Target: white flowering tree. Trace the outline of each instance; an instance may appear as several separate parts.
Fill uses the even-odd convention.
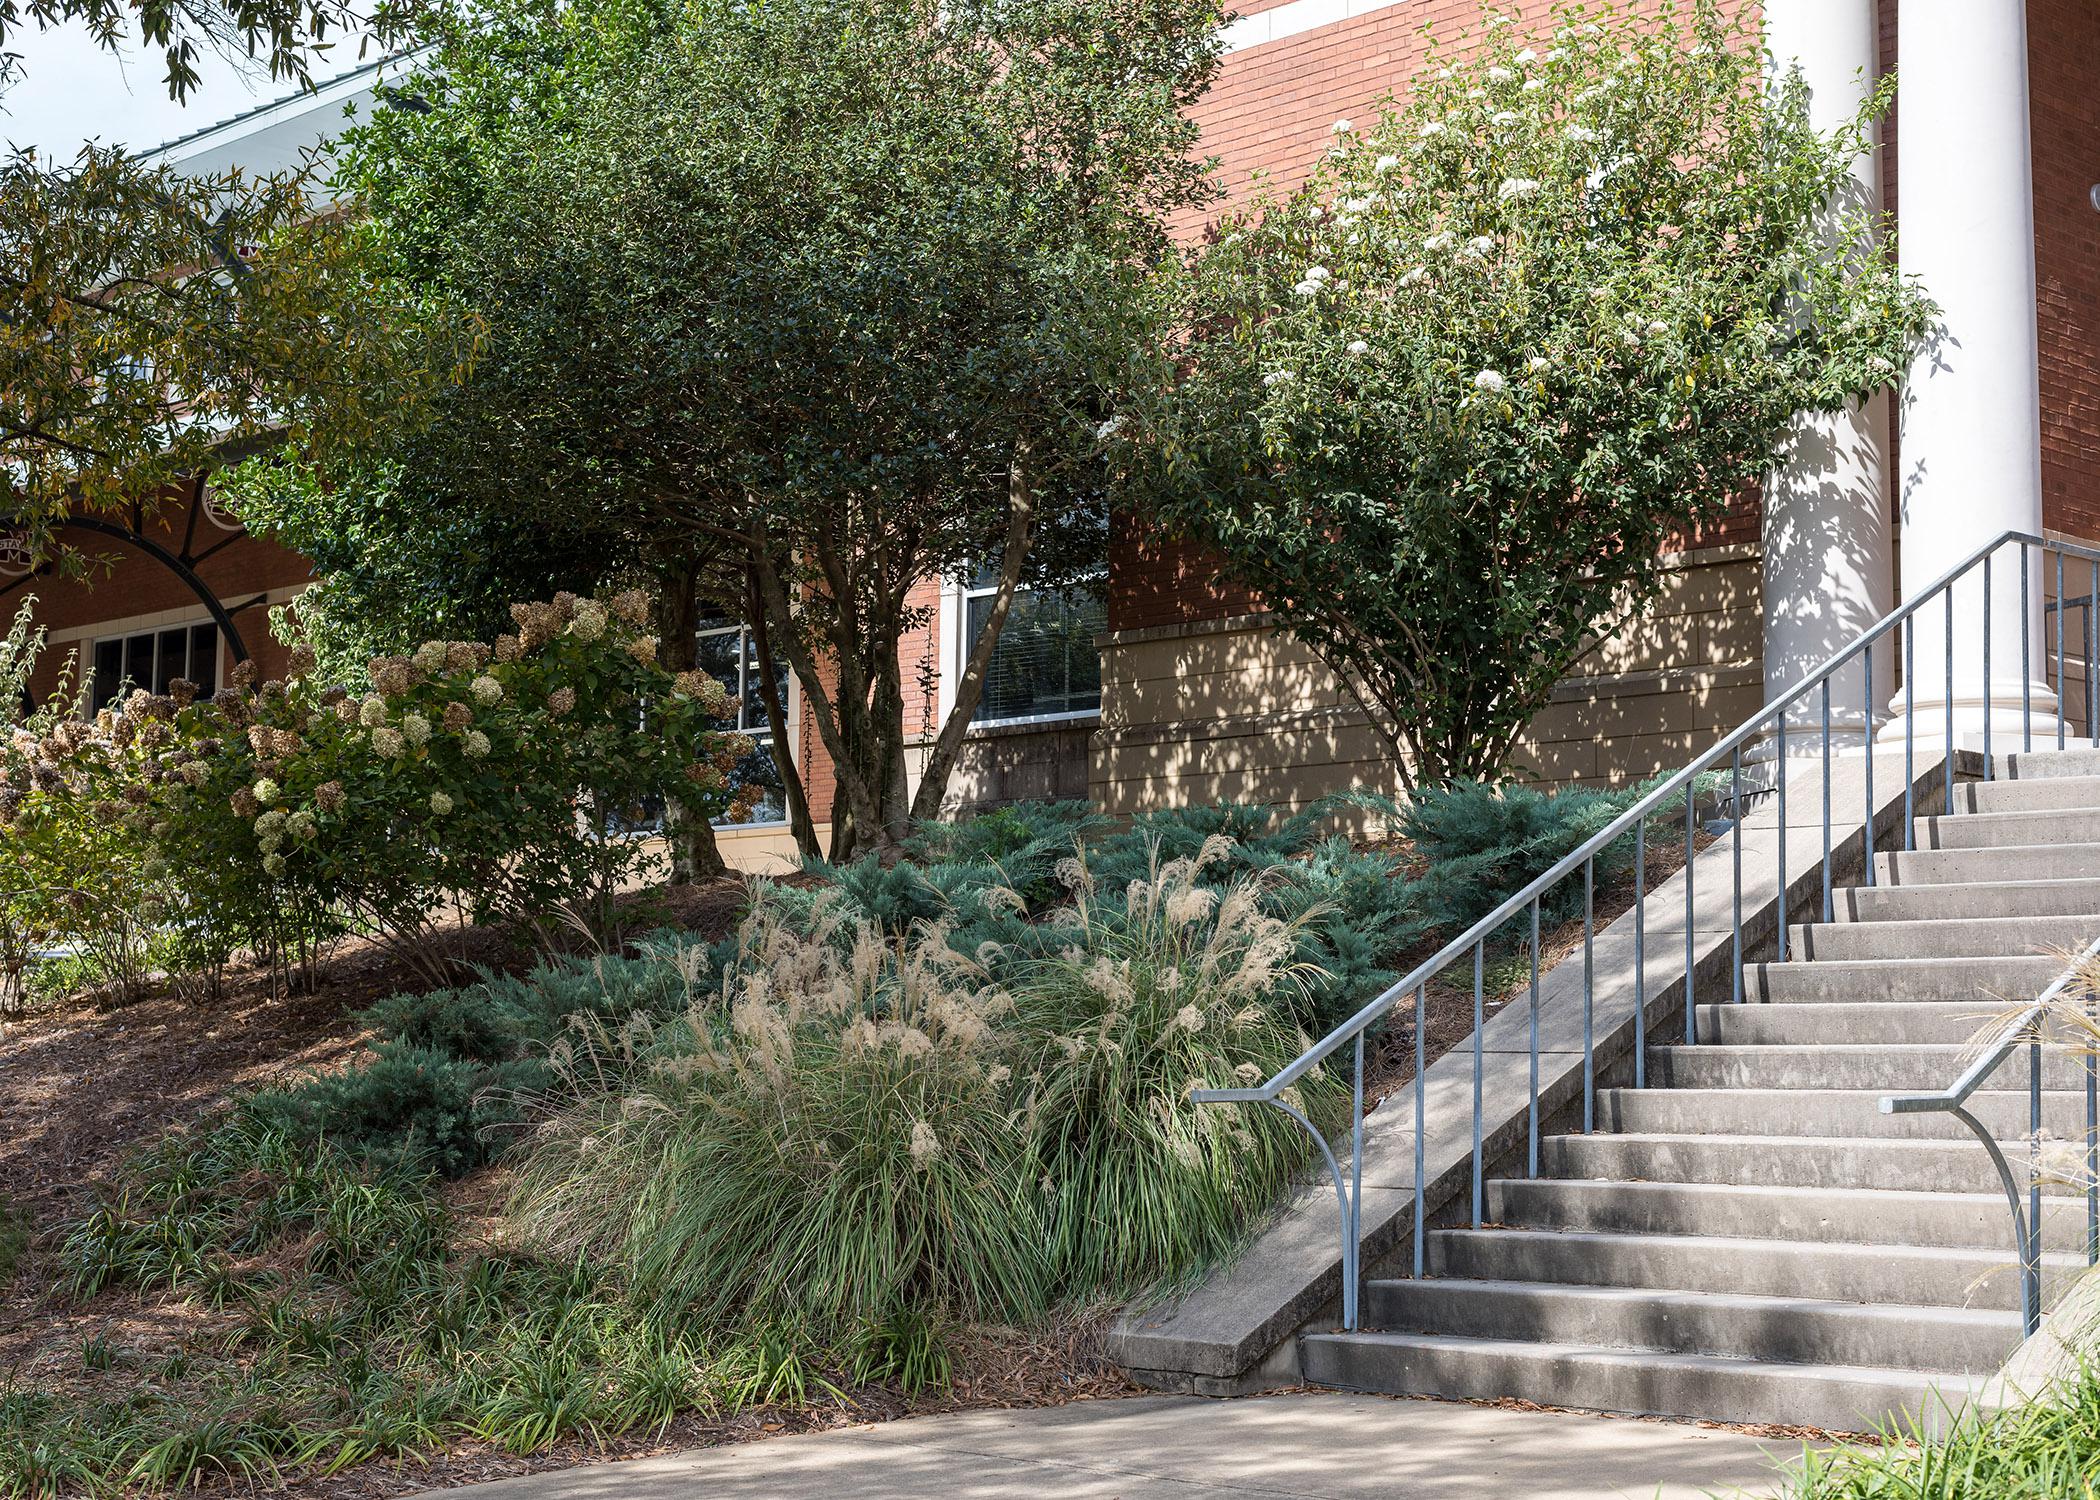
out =
[[[1226,574],[1254,588],[1340,674],[1390,744],[1406,786],[1501,773],[1524,726],[1588,643],[1626,623],[1652,599],[1668,539],[1717,516],[1767,469],[1795,411],[1831,409],[1892,382],[1928,312],[1866,220],[1840,201],[1848,164],[1888,95],[1884,88],[1845,130],[1824,137],[1810,128],[1797,80],[1767,89],[1759,38],[1706,3],[1640,20],[1610,6],[1559,6],[1541,32],[1492,14],[1369,122],[1337,121],[1328,156],[1302,190],[1231,214],[1189,268],[1183,324],[1151,403],[1129,424],[1136,467],[1165,523],[1209,544]]]

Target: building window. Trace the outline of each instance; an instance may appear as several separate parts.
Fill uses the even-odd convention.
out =
[[[93,646],[91,711],[99,711],[139,688],[163,695],[177,678],[196,684],[201,697],[216,692],[220,641],[215,624],[172,627],[97,640]]]
[[[754,741],[754,749],[731,773],[732,787],[755,795],[747,825],[785,822],[785,801],[779,771],[771,751],[771,726],[764,704],[761,669],[748,626],[725,622],[702,627],[698,642],[698,670],[713,676],[730,692],[734,707],[721,721],[722,727],[746,734]],[[790,677],[783,663],[775,662],[775,688],[783,708],[790,702]]]
[[[982,724],[1098,714],[1102,696],[1100,658],[1095,639],[1106,627],[1105,603],[1099,588],[1081,585],[1061,590],[1025,588],[1018,590],[987,669],[983,692],[972,722]],[[962,591],[960,662],[965,662],[994,604],[997,574],[987,570]]]

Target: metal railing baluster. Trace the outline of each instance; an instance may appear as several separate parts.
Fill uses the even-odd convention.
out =
[[[1484,1173],[1482,1157],[1483,1119],[1484,1027],[1484,949],[1485,937],[1474,945],[1473,1005],[1472,1154],[1473,1223],[1477,1229],[1484,1220]]]
[[[1915,653],[1916,621],[1912,619],[1904,622],[1905,656],[1903,670],[1905,701],[1905,732],[1904,739],[1905,773],[1903,826],[1904,850],[1915,848],[1914,788],[1915,784],[1914,750],[1915,736]]]
[[[1425,1154],[1426,1046],[1427,1014],[1426,983],[1425,979],[1417,988],[1414,1044],[1414,1174],[1412,1208],[1413,1275],[1418,1281],[1426,1276],[1426,1230],[1424,1210],[1425,1186]]]
[[[2029,1281],[2028,1305],[2032,1310],[2028,1331],[2031,1335],[2039,1321],[2041,1302],[2040,1272],[2041,1268],[2041,1192],[2042,1170],[2041,1147],[2043,1128],[2043,1053],[2038,1019],[2029,1048],[2030,1138],[2029,1161],[2029,1203],[2027,1220],[2028,1244],[2025,1249],[2025,1271]]]
[[[1871,649],[1862,655],[1866,707],[1863,734],[1864,802],[1863,824],[1865,884],[1871,888],[1875,883],[1874,860],[1874,733],[1873,710],[1874,701],[1872,664],[1873,654]]]
[[[1993,744],[1992,621],[1992,555],[1985,554],[1982,571],[1982,660],[1984,781],[1994,780]]]
[[[1822,853],[1821,868],[1822,890],[1822,922],[1833,921],[1832,832],[1831,693],[1830,682],[1826,677],[1821,686],[1822,826]]]
[[[1954,778],[1955,756],[1954,721],[1954,647],[1953,592],[1950,586],[1945,596],[1946,640],[1945,670],[1946,674],[1944,705],[1945,713],[1945,757],[1942,772],[1945,796],[1945,812],[1950,815],[1954,812]]]
[[[1697,1043],[1694,924],[1695,878],[1694,861],[1696,850],[1694,827],[1696,777],[1686,782],[1684,790],[1685,807],[1684,860],[1683,866],[1685,922],[1684,956],[1685,964],[1684,986],[1685,994],[1685,1040],[1689,1046]]]
[[[1786,753],[1786,711],[1782,708],[1777,721],[1777,751],[1775,765],[1775,785],[1778,832],[1777,848],[1778,924],[1777,955],[1779,962],[1786,963],[1788,955],[1790,905],[1787,865],[1788,827],[1786,809],[1786,796],[1789,766]]]
[[[2029,547],[2023,542],[2019,548],[2020,564],[2020,608],[2022,739],[2022,753],[2032,752],[2031,715],[2032,655],[2029,567]]]
[[[1583,1048],[1584,1134],[1593,1133],[1595,1112],[1594,1025],[1594,959],[1593,948],[1594,906],[1594,857],[1584,865],[1585,900],[1583,942],[1584,985],[1583,1000]]]
[[[1646,1087],[1645,938],[1645,882],[1646,822],[1645,818],[1635,825],[1634,959],[1635,1083],[1636,1088]],[[1534,1036],[1534,1062],[1536,1058],[1536,1040]]]
[[[1529,1060],[1528,1099],[1528,1175],[1535,1179],[1539,1174],[1539,1151],[1540,1129],[1539,1105],[1540,943],[1540,899],[1534,895],[1530,910]]]
[[[2055,554],[2056,637],[2056,663],[2055,688],[2058,698],[2057,729],[2057,749],[2061,751],[2066,748],[2067,692],[2064,639],[2064,556],[2060,551]]]
[[[1741,907],[1742,903],[1742,845],[1743,815],[1741,778],[1742,772],[1741,750],[1739,746],[1733,754],[1731,767],[1732,781],[1731,791],[1733,822],[1731,831],[1732,859],[1732,1003],[1741,1003],[1743,998],[1742,960],[1743,954]]]
[[[1366,1033],[1359,1031],[1356,1039],[1353,1073],[1351,1171],[1352,1183],[1348,1211],[1349,1223],[1347,1246],[1359,1256],[1362,1239],[1362,1177],[1365,1140],[1364,1084]],[[1354,1258],[1345,1253],[1344,1276],[1344,1319],[1346,1330],[1354,1332],[1358,1326],[1360,1277]]]

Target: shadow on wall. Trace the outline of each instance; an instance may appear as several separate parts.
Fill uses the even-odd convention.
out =
[[[1384,742],[1325,664],[1259,614],[1114,632],[1103,638],[1104,710],[1093,739],[1089,794],[1105,813],[1127,815],[1153,808],[1233,799],[1293,808],[1342,789],[1399,790]],[[1545,786],[1581,782],[1618,785],[1676,767],[1755,711],[1764,699],[1759,549],[1738,543],[1679,554],[1658,598],[1642,616],[1583,656],[1527,731],[1516,756],[1516,773]]]

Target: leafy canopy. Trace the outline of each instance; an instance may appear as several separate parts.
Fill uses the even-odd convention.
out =
[[[321,476],[347,509],[384,484],[436,515],[490,517],[476,532],[651,575],[661,597],[703,613],[763,614],[841,777],[839,830],[881,843],[900,837],[908,814],[899,640],[926,623],[921,584],[994,562],[1006,588],[1067,575],[1098,545],[1104,508],[1098,425],[1149,343],[1149,271],[1170,254],[1167,216],[1211,193],[1184,109],[1209,81],[1217,50],[1214,0],[1025,0],[1012,4],[791,0],[755,6],[724,0],[510,0],[440,26],[429,70],[412,84],[424,107],[379,115],[350,135],[340,175],[359,192],[369,273],[403,300],[470,311],[489,331],[475,374],[378,462],[369,447]],[[983,673],[972,654],[950,722],[959,741]],[[937,806],[946,774],[938,746],[921,795]],[[417,527],[402,542],[445,546],[437,527]],[[667,652],[691,633],[664,618]]]
[[[193,178],[91,145],[70,165],[49,169],[25,151],[0,159],[0,519],[15,523],[33,553],[47,555],[53,528],[72,511],[112,511],[209,469],[247,445],[333,430],[362,431],[413,408],[471,352],[471,335],[456,327],[418,348],[433,364],[399,361],[396,308],[356,292],[345,223],[317,200],[309,171],[250,179],[238,173]]]
[[[1640,18],[1615,5],[1560,5],[1536,38],[1501,16],[1431,58],[1404,101],[1388,100],[1367,126],[1337,121],[1331,150],[1302,189],[1228,215],[1188,269],[1179,336],[1131,431],[1152,503],[1168,525],[1203,540],[1342,676],[1391,745],[1409,785],[1500,773],[1523,727],[1591,641],[1633,619],[1657,588],[1660,550],[1721,510],[1775,460],[1794,412],[1831,410],[1893,382],[1927,314],[1868,218],[1845,198],[1848,168],[1889,96],[1885,87],[1843,129],[1824,137],[1810,127],[1798,77],[1767,90],[1757,36],[1703,1]]]

